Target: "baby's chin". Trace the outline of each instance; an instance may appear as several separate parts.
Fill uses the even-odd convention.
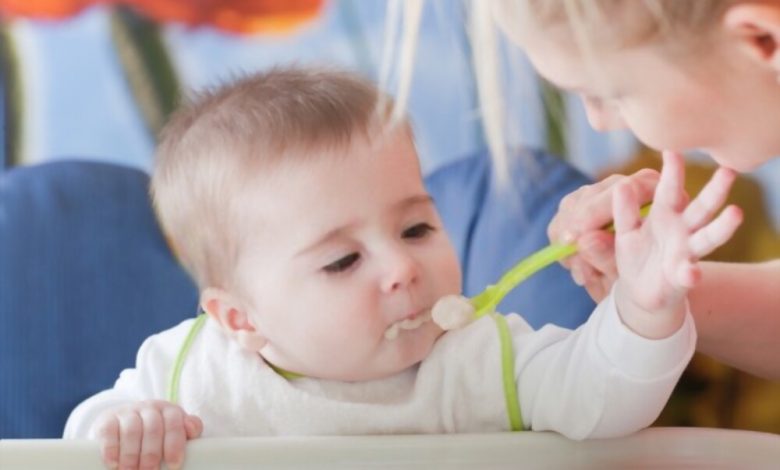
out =
[[[401,335],[395,340],[385,340],[392,342],[401,340],[397,346],[400,356],[397,362],[397,366],[394,371],[396,373],[400,372],[410,367],[415,366],[427,358],[433,349],[437,340],[444,332],[440,327],[433,322],[429,321],[422,325],[419,330],[405,332],[408,336]]]
[[[430,355],[437,340],[444,332],[434,322],[427,322],[419,328],[401,332],[396,339],[383,339],[382,347],[383,351],[377,359],[377,363],[352,373],[342,374],[342,381],[360,381],[377,380],[395,375],[417,365]]]

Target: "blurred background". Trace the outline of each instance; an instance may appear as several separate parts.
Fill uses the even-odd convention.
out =
[[[248,72],[287,63],[346,66],[375,81],[380,77],[388,7],[396,0],[0,0],[0,121],[4,131],[0,137],[0,172],[14,166],[67,158],[98,160],[150,170],[157,132],[181,96],[191,90],[216,85]],[[425,3],[408,109],[415,131],[424,173],[486,148],[475,89],[468,30],[469,8],[460,0],[434,0]],[[518,50],[504,44],[505,108],[509,118],[508,144],[549,150],[594,179],[647,167],[660,167],[658,155],[640,145],[627,131],[598,134],[590,130],[578,98],[556,92],[538,79]],[[697,355],[658,424],[709,426],[780,432],[780,384],[760,380]],[[757,261],[780,257],[780,163],[779,159],[738,180],[731,199],[745,210],[746,222],[732,241],[711,257],[728,261]],[[704,156],[688,160],[689,192],[698,192],[715,168]],[[395,90],[392,73],[388,91]]]

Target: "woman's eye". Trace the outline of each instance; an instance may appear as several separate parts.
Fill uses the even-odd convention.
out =
[[[323,270],[329,273],[339,273],[343,272],[347,270],[351,267],[360,259],[360,255],[357,253],[352,253],[339,259],[338,260],[323,267]]]
[[[416,239],[423,238],[431,232],[435,231],[434,227],[427,223],[420,223],[409,228],[403,231],[402,236],[404,238]]]

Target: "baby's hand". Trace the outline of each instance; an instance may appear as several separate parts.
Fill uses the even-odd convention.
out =
[[[616,261],[619,276],[615,292],[618,311],[624,323],[640,335],[650,338],[664,338],[678,330],[684,320],[686,294],[697,282],[701,275],[698,260],[710,253],[727,241],[742,221],[742,211],[735,206],[729,206],[715,218],[716,213],[725,200],[735,176],[732,170],[720,168],[697,197],[688,204],[684,186],[684,164],[680,155],[664,151],[664,164],[650,213],[644,221],[640,217],[638,199],[629,186],[618,186],[613,196]]]
[[[134,469],[158,469],[163,461],[171,469],[179,468],[183,461],[186,441],[200,436],[203,428],[201,420],[193,415],[188,415],[180,406],[164,401],[155,400],[140,402],[107,412],[95,424],[95,435],[101,443],[101,452],[103,460],[109,468]]]

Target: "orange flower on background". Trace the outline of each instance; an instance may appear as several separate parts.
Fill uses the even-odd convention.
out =
[[[0,16],[54,20],[67,18],[90,6],[101,4],[130,6],[145,16],[159,23],[172,22],[180,22],[193,27],[207,25],[226,31],[240,34],[263,33],[282,33],[287,32],[317,17],[321,12],[325,0],[125,0],[0,0]]]
[[[0,0],[0,16],[17,17],[23,17],[39,19],[53,20],[64,19],[74,15],[87,7],[97,4],[107,3],[107,0]]]
[[[133,6],[143,14],[159,22],[179,22],[192,26],[209,25],[230,32],[244,34],[263,32],[270,33],[287,32],[317,17],[321,12],[324,0],[201,0],[196,2],[185,0],[126,0],[126,3]]]

